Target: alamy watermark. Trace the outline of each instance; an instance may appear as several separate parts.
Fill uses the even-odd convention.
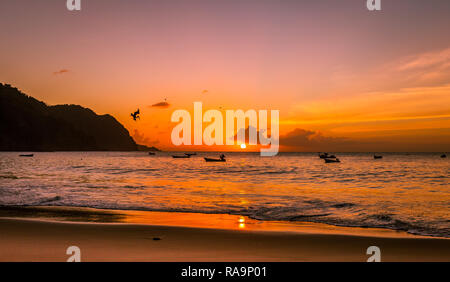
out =
[[[81,9],[81,0],[67,0],[66,5],[68,10],[71,11],[80,11]]]
[[[266,148],[260,148],[261,156],[274,156],[278,154],[279,146],[279,110],[270,110],[270,138],[268,135],[268,110],[262,110],[258,111],[250,109],[245,112],[242,110],[226,110],[225,123],[225,145],[246,144],[246,132],[248,131],[249,138],[248,145],[261,145]],[[224,145],[224,118],[221,111],[217,110],[209,110],[203,113],[202,102],[194,102],[194,117],[192,122],[190,111],[180,109],[172,113],[171,121],[179,124],[174,127],[171,134],[172,143],[176,146],[182,145],[205,145],[209,146],[216,145]],[[203,123],[210,123],[203,131]],[[192,144],[192,126],[194,133]],[[248,126],[246,130],[246,122],[248,119]],[[238,126],[235,128],[235,121]]]
[[[379,247],[377,246],[371,246],[367,248],[366,253],[367,255],[371,255],[367,260],[367,262],[381,262],[381,251]]]
[[[81,9],[81,0],[67,0],[66,5],[68,10],[71,11],[80,11]],[[381,0],[367,0],[366,5],[368,10],[371,11],[380,11],[381,9]]]
[[[66,253],[66,254],[70,256],[67,260],[67,262],[81,262],[81,251],[79,247],[77,246],[71,246],[67,248]]]
[[[381,9],[381,0],[367,0],[367,9],[370,11],[380,11]]]
[[[66,253],[66,254],[70,256],[67,260],[67,262],[81,262],[81,251],[79,247],[77,246],[71,246],[67,248]],[[367,259],[367,262],[381,262],[381,251],[379,247],[377,246],[369,246],[366,251],[366,254],[371,256]],[[182,276],[186,276],[184,275],[182,274]]]

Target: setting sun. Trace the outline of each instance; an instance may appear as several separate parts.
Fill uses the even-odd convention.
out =
[[[244,143],[240,145],[241,149],[246,149],[246,143],[245,145]]]

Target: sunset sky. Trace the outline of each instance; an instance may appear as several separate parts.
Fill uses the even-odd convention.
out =
[[[82,0],[82,12],[67,11],[65,0],[3,0],[0,5],[0,82],[11,84],[26,93],[49,104],[79,104],[92,109],[99,114],[111,114],[124,124],[138,143],[166,149],[175,149],[170,140],[170,133],[175,124],[170,122],[171,113],[177,109],[192,110],[194,101],[202,101],[205,109],[276,109],[280,111],[280,143],[282,151],[450,151],[450,1],[428,0],[382,0],[382,11],[372,12],[366,10],[366,0],[321,0],[311,1],[289,0],[148,0]],[[130,116],[139,107],[141,111],[141,120],[134,122]]]

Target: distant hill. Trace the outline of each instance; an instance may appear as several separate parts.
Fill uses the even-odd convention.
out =
[[[90,109],[75,105],[66,105],[48,106],[44,103],[22,93],[16,88],[0,83],[0,151],[134,151],[138,150],[138,146],[129,134],[128,130],[111,115],[98,115]]]

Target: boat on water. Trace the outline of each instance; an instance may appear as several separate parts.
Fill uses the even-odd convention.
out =
[[[324,154],[319,153],[319,158],[323,159],[332,158],[336,158],[336,157],[335,155],[331,155],[327,153],[322,153]]]
[[[148,155],[156,155],[156,153],[154,152],[148,152]]]
[[[340,163],[340,160],[337,158],[326,158],[324,159],[325,163]]]
[[[226,162],[225,155],[223,154],[222,153],[218,159],[214,158],[208,158],[206,157],[204,158],[206,162]]]
[[[217,159],[213,158],[208,158],[206,157],[204,158],[206,162],[226,162],[226,159],[219,159],[221,158]]]
[[[198,154],[196,153],[185,153],[185,155],[189,156],[193,156]]]
[[[179,159],[186,158],[190,158],[190,155],[172,155],[173,158]]]
[[[384,157],[382,156],[374,155],[374,159],[381,159]]]
[[[21,154],[18,156],[23,157],[34,157],[34,154]]]

